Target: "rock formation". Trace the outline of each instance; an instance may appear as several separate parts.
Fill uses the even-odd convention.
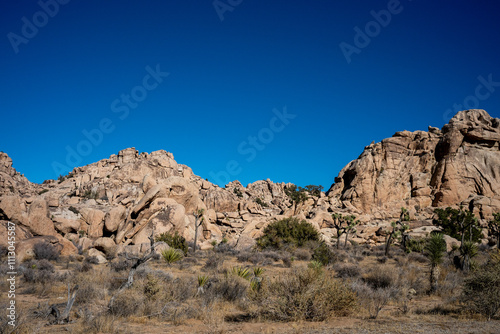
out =
[[[429,126],[429,131],[397,132],[393,137],[383,140],[379,143],[367,146],[359,158],[351,162],[341,171],[328,192],[328,196],[338,197],[345,207],[352,207],[359,212],[372,214],[377,218],[396,217],[400,207],[406,207],[422,218],[428,218],[430,209],[437,207],[451,206],[462,204],[475,210],[482,219],[491,218],[492,212],[500,211],[500,119],[490,117],[484,110],[468,110],[459,112],[440,130]]]
[[[367,146],[359,157],[343,168],[328,192],[310,198],[296,208],[284,191],[292,184],[274,183],[269,180],[256,181],[244,187],[239,181],[233,181],[222,188],[194,175],[190,168],[175,161],[171,153],[161,150],[148,154],[129,148],[96,163],[76,168],[63,179],[46,181],[41,185],[31,183],[12,168],[12,160],[4,153],[0,153],[0,235],[6,235],[7,220],[16,223],[18,237],[25,257],[31,256],[30,247],[40,240],[52,243],[64,254],[88,251],[99,255],[101,262],[110,253],[125,251],[135,253],[143,251],[149,244],[148,237],[153,230],[157,234],[176,231],[191,241],[194,236],[194,212],[204,209],[204,221],[198,239],[202,248],[210,248],[212,241],[226,238],[239,249],[251,247],[266,225],[271,221],[294,215],[307,220],[322,232],[326,241],[333,235],[332,212],[356,214],[362,223],[351,238],[358,243],[375,243],[384,241],[382,230],[398,215],[401,207],[407,207],[411,213],[413,234],[419,235],[427,231],[435,207],[464,205],[472,209],[483,220],[500,211],[500,120],[491,117],[483,110],[469,110],[458,113],[440,130],[429,126],[429,131],[398,132],[392,137]],[[0,238],[0,244],[4,244],[7,238]]]

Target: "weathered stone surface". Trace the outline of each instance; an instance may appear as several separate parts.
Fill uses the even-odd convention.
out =
[[[90,208],[83,208],[80,212],[84,221],[88,224],[88,236],[91,238],[98,238],[103,236],[103,232],[104,222],[105,213],[99,210]]]
[[[417,131],[413,132],[403,131],[379,143],[367,146],[359,158],[348,164],[339,174],[327,195],[337,196],[345,203],[347,202],[363,212],[372,213],[383,211],[390,213],[389,217],[397,217],[400,207],[412,206],[419,211],[425,206],[431,205],[435,207],[457,205],[471,196],[480,195],[495,199],[500,198],[500,120],[489,116],[484,110],[469,110],[458,112],[440,132],[433,129],[429,132]]]
[[[105,215],[105,227],[108,232],[116,232],[119,226],[126,218],[126,209],[122,206],[118,206],[113,208]]]
[[[88,250],[88,256],[91,257],[95,257],[97,260],[98,264],[108,263],[107,258],[106,260],[104,253],[94,248],[92,248]]]
[[[57,233],[54,228],[53,222],[49,217],[49,212],[47,202],[41,198],[37,198],[29,207],[28,222],[28,226],[34,235],[50,235],[55,236]]]
[[[105,237],[101,237],[94,241],[93,246],[93,247],[107,255],[111,254],[115,251],[116,245],[112,238]]]

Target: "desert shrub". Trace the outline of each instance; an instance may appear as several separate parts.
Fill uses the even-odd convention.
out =
[[[429,289],[429,279],[427,270],[422,270],[422,267],[412,264],[408,264],[401,268],[401,275],[400,279],[401,281],[400,285],[406,288],[415,290],[417,295],[422,295],[427,293]]]
[[[407,256],[407,257],[409,261],[420,263],[428,263],[429,261],[426,256],[425,257],[422,253],[412,252]]]
[[[113,262],[110,263],[111,269],[112,269],[117,272],[124,271],[130,268],[132,264],[132,261],[124,259],[125,260],[121,260]]]
[[[263,230],[263,235],[256,240],[257,246],[261,249],[271,248],[280,249],[286,246],[295,246],[300,247],[304,245],[307,241],[312,240],[319,241],[319,232],[310,224],[305,221],[301,221],[296,218],[286,218],[281,220],[271,223]]]
[[[445,274],[443,279],[440,282],[437,289],[437,294],[442,297],[451,297],[452,302],[461,292],[464,282],[464,278],[461,272],[455,270],[451,270]]]
[[[270,206],[260,198],[256,198],[255,201],[258,204],[262,207],[264,208]]]
[[[160,280],[163,284],[173,281],[173,279],[172,275],[168,272],[161,270],[156,270],[152,269],[147,265],[149,264],[142,264],[137,270],[134,276],[138,279],[145,279],[149,276],[151,275],[155,277]]]
[[[327,273],[322,272],[311,269],[300,269],[289,274],[283,275],[267,284],[264,284],[260,293],[255,296],[256,300],[260,302],[260,312],[262,316],[270,320],[287,321],[297,321],[301,320],[318,321],[322,321],[333,316],[342,316],[350,314],[354,309],[356,302],[355,295],[352,290],[332,277]]]
[[[363,307],[369,312],[370,318],[375,319],[377,318],[379,313],[388,302],[392,300],[397,298],[399,291],[394,287],[389,286],[387,287],[375,288],[369,284],[365,282],[359,281],[354,281],[351,286],[356,293],[360,304]]]
[[[283,266],[289,268],[292,266],[292,258],[289,256],[283,256],[282,259]]]
[[[30,283],[46,283],[53,282],[57,276],[55,273],[54,267],[49,261],[44,259],[39,261],[34,260],[28,261],[24,263],[21,269],[25,282]]]
[[[221,242],[214,247],[214,251],[220,253],[224,253],[233,255],[237,254],[237,251],[230,245],[226,242]]]
[[[362,271],[359,265],[355,264],[345,263],[336,263],[333,268],[336,273],[336,277],[341,278],[353,278],[360,277],[362,273]]]
[[[59,253],[55,247],[46,242],[39,242],[34,245],[33,249],[35,256],[36,259],[40,260],[44,259],[49,260],[58,260],[59,258]]]
[[[243,195],[240,189],[235,187],[234,189],[233,187],[233,191],[236,196],[240,198],[244,197],[243,196]]]
[[[426,239],[424,238],[412,238],[408,240],[406,246],[406,250],[408,253],[412,253],[414,252],[419,253],[423,253],[426,241]]]
[[[160,235],[156,236],[155,240],[158,242],[162,241],[166,243],[172,248],[177,249],[181,249],[179,250],[183,251],[184,255],[187,255],[188,249],[188,244],[186,240],[183,236],[179,235],[177,231],[173,235],[169,232],[161,233]]]
[[[138,314],[145,302],[145,298],[144,294],[134,289],[129,289],[126,293],[122,293],[117,295],[113,305],[109,308],[109,312],[114,316],[127,317]]]
[[[205,270],[212,270],[219,271],[223,264],[225,259],[223,255],[219,254],[214,254],[216,255],[210,256],[208,257],[203,268]]]
[[[378,262],[382,264],[384,264],[388,261],[388,257],[386,256],[379,256],[376,258],[377,262]]]
[[[468,309],[486,316],[490,320],[497,313],[500,308],[500,252],[497,251],[496,255],[492,255],[492,259],[487,264],[476,269],[472,273],[465,281],[462,294],[462,300],[466,305]]]
[[[310,261],[312,256],[310,251],[308,249],[300,248],[294,252],[294,256],[298,259],[296,260],[306,261]]]
[[[227,275],[221,279],[214,279],[206,289],[203,298],[205,303],[212,302],[216,300],[223,300],[227,301],[232,302],[243,299],[247,295],[248,283],[244,278],[234,275]]]
[[[387,288],[393,286],[397,283],[398,278],[398,274],[397,269],[388,265],[383,266],[378,266],[369,271],[364,277],[363,280],[367,284],[374,289]]]
[[[71,206],[67,209],[70,211],[78,215],[80,213],[78,209],[73,206]]]
[[[254,264],[259,264],[263,263],[266,258],[261,252],[242,252],[237,255],[237,260],[240,262],[250,262]]]
[[[272,250],[267,250],[260,253],[267,259],[274,261],[279,261],[284,257],[277,252]]]
[[[99,261],[97,257],[95,256],[87,256],[84,261],[85,263],[94,264],[99,264]]]
[[[117,325],[116,317],[112,316],[107,313],[95,314],[95,315],[88,311],[83,313],[82,320],[79,330],[74,331],[79,334],[89,334],[112,333],[118,333],[120,332]]]
[[[314,248],[312,256],[312,259],[321,263],[324,265],[327,265],[331,263],[334,263],[336,259],[335,255],[331,250],[328,245],[324,242],[320,242],[318,246]]]

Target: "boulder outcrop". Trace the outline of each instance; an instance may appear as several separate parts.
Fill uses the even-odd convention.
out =
[[[128,148],[90,165],[78,167],[66,176],[39,184],[32,184],[12,167],[12,159],[0,151],[0,234],[6,234],[7,220],[16,224],[18,241],[26,240],[22,245],[24,254],[28,257],[33,243],[42,240],[57,246],[61,253],[67,255],[90,250],[101,258],[112,253],[124,251],[136,253],[147,248],[151,233],[178,232],[189,241],[194,238],[195,213],[203,209],[203,222],[198,232],[198,241],[202,248],[211,247],[211,242],[225,239],[239,249],[246,249],[253,246],[256,238],[271,221],[293,216],[305,219],[319,229],[328,242],[334,233],[332,213],[355,214],[361,223],[352,239],[359,243],[377,244],[384,241],[384,232],[398,215],[401,207],[408,207],[412,221],[410,233],[418,237],[429,232],[434,208],[463,205],[472,210],[484,222],[500,211],[500,120],[490,116],[483,110],[468,110],[457,113],[442,129],[429,127],[428,131],[402,131],[378,143],[373,143],[366,147],[359,157],[341,170],[328,192],[314,195],[309,194],[309,199],[297,206],[287,195],[285,190],[294,185],[263,180],[243,186],[238,180],[231,182],[222,188],[194,174],[190,168],[175,161],[173,154],[162,150],[149,153],[140,153],[134,148]],[[1,238],[0,244],[5,243],[6,238]]]

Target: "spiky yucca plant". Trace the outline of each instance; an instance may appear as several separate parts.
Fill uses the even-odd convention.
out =
[[[163,250],[161,254],[162,254],[163,259],[166,261],[169,266],[174,263],[180,261],[183,257],[183,253],[181,250],[172,248],[168,248],[170,249]]]

